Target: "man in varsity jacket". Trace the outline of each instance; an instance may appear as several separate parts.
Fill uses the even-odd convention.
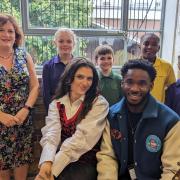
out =
[[[150,91],[153,87],[153,82],[156,76],[156,71],[150,62],[146,60],[130,60],[122,67],[121,72],[123,78],[122,83],[122,87],[124,94],[124,98],[120,101],[111,107],[108,117],[108,122],[104,132],[101,147],[101,151],[97,153],[98,165],[97,164],[98,176],[98,180],[126,180],[130,179],[147,180],[165,179],[170,180],[179,169],[178,162],[180,162],[180,117],[173,111],[153,98],[150,94]]]

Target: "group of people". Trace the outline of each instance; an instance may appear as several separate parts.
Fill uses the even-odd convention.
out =
[[[180,158],[180,123],[179,110],[180,106],[179,81],[175,82],[175,75],[171,65],[156,55],[160,48],[158,35],[146,33],[141,39],[141,58],[127,61],[121,68],[121,75],[113,71],[114,55],[113,49],[107,45],[99,45],[94,52],[94,56],[98,71],[92,62],[83,57],[74,57],[73,52],[76,42],[76,35],[72,30],[65,28],[59,28],[55,34],[54,43],[57,49],[57,55],[50,60],[44,63],[42,76],[43,88],[43,99],[47,115],[45,119],[46,124],[42,129],[42,138],[40,142],[42,149],[39,165],[39,172],[34,180],[93,180],[97,180],[162,179],[167,180],[178,177]],[[12,174],[16,180],[26,180],[29,165],[32,161],[32,113],[39,91],[39,85],[31,56],[21,46],[23,42],[23,34],[14,18],[10,15],[0,14],[0,133],[0,180],[9,180]]]

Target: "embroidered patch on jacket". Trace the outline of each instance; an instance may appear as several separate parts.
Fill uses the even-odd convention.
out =
[[[155,135],[149,135],[146,139],[146,149],[151,152],[158,152],[160,150],[161,146],[161,141],[159,137]]]
[[[111,129],[110,132],[112,137],[117,140],[121,140],[123,137],[121,132],[116,129]]]

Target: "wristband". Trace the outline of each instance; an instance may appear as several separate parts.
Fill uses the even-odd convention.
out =
[[[33,109],[33,108],[25,104],[24,107],[26,109],[30,111]]]

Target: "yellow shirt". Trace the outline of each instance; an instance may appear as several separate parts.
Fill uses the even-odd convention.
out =
[[[152,95],[158,100],[163,103],[164,103],[165,97],[165,91],[168,86],[176,81],[174,72],[172,67],[171,64],[165,61],[158,57],[157,57],[155,62],[154,65],[153,65],[157,72],[157,75],[154,82],[154,86],[151,92]]]

